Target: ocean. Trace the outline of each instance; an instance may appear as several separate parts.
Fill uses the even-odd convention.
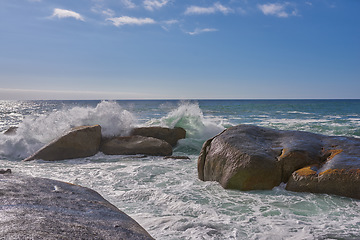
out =
[[[360,239],[360,200],[324,194],[300,193],[285,191],[285,183],[269,191],[249,191],[225,190],[216,182],[203,182],[197,179],[197,158],[203,143],[226,128],[239,124],[251,124],[279,129],[308,131],[321,134],[360,137],[360,100],[199,100],[195,101],[155,100],[123,100],[119,101],[0,101],[0,133],[13,126],[19,127],[15,136],[0,135],[0,168],[4,169],[11,168],[14,173],[65,181],[94,189],[106,199],[137,221],[141,225],[156,239],[277,239]],[[108,156],[101,153],[89,158],[50,162],[39,160],[27,162],[20,161],[33,153],[45,144],[61,135],[70,128],[75,126],[101,124],[103,136],[126,135],[132,127],[145,126],[183,127],[187,132],[187,138],[180,140],[174,151],[174,155],[190,156],[190,160],[178,159],[165,159],[161,157],[117,156]]]

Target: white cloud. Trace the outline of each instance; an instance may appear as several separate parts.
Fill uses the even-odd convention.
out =
[[[85,21],[84,19],[80,14],[70,10],[61,9],[57,8],[55,8],[52,16],[50,17],[65,18],[74,18],[78,20]]]
[[[170,20],[164,21],[165,24],[170,25],[175,24],[180,22],[177,20],[171,19],[173,20]]]
[[[217,29],[211,28],[207,28],[201,29],[197,28],[192,32],[187,32],[187,34],[192,35],[197,35],[203,33],[210,32],[214,32],[219,30]]]
[[[207,14],[211,14],[219,12],[226,14],[233,12],[234,11],[230,8],[226,7],[220,3],[218,2],[216,3],[214,3],[213,6],[207,7],[191,6],[186,9],[185,14],[188,15],[194,15]]]
[[[124,25],[140,25],[151,24],[155,24],[156,22],[156,21],[150,18],[137,18],[126,16],[121,16],[123,17],[112,18],[108,18],[105,20],[111,21],[113,24],[114,25],[118,27]]]
[[[217,3],[214,4],[214,8],[218,11],[224,14],[227,14],[233,11],[231,8],[226,7],[221,4],[217,2]]]
[[[136,6],[137,5],[133,3],[132,0],[121,0],[122,4],[127,8],[135,8]]]
[[[282,4],[278,3],[267,3],[269,4],[264,4],[260,5],[259,3],[258,8],[266,15],[271,15],[276,16],[282,18],[286,18],[290,16],[297,16],[297,12],[298,11],[294,10],[290,13],[286,12],[286,7],[290,4],[286,3]]]
[[[144,7],[148,10],[153,11],[154,9],[158,9],[161,8],[166,5],[169,1],[170,0],[144,0],[143,5],[144,3]]]
[[[169,31],[169,30],[174,24],[178,24],[179,22],[178,20],[172,19],[170,20],[169,20],[161,22],[162,26],[161,26],[164,30]]]
[[[101,5],[95,5],[95,6],[91,8],[91,11],[98,14],[101,14],[108,17],[112,17],[116,14],[115,13],[112,9],[106,8],[108,9],[104,9]]]
[[[102,10],[101,13],[106,16],[111,17],[115,15],[115,12],[112,10],[108,8],[109,9]]]

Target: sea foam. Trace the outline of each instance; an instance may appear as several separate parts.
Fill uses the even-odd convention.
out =
[[[158,119],[152,119],[146,124],[149,126],[158,125],[171,128],[178,127],[183,127],[186,131],[186,139],[180,140],[178,145],[175,149],[176,152],[183,152],[189,154],[196,154],[200,152],[203,143],[208,139],[214,136],[219,133],[225,129],[224,124],[222,120],[211,116],[205,117],[197,102],[182,101],[176,108],[172,110],[165,116]]]
[[[160,126],[172,128],[177,127],[181,127],[185,129],[187,133],[187,138],[180,141],[177,151],[188,153],[196,153],[200,151],[202,145],[205,140],[212,137],[220,132],[224,129],[220,120],[209,117],[205,118],[198,104],[189,102],[180,102],[178,106],[174,108],[165,116],[161,116],[157,119],[152,119],[144,124],[140,124],[135,115],[121,106],[116,101],[102,101],[94,107],[86,106],[74,106],[70,108],[56,109],[52,111],[37,115],[29,115],[24,118],[22,122],[18,125],[17,134],[13,136],[0,135],[0,155],[12,158],[24,158],[32,154],[46,144],[62,135],[74,127],[78,126],[99,124],[102,128],[102,135],[106,137],[117,136],[127,136],[134,126]]]
[[[59,110],[37,116],[33,115],[26,116],[22,122],[18,125],[17,134],[14,136],[10,136],[0,135],[0,155],[18,158],[24,158],[35,152],[45,144],[57,138],[73,127],[85,125],[92,125],[99,124],[102,128],[102,135],[107,137],[112,136],[122,136],[128,134],[131,129],[136,122],[136,120],[132,113],[122,108],[118,103],[110,101],[102,101],[95,107],[75,107],[68,109]]]

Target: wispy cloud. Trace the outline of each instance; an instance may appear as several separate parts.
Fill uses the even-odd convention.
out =
[[[239,6],[236,10],[236,12],[241,13],[239,14],[243,15],[247,14],[247,11],[244,9],[240,7]]]
[[[179,22],[178,20],[172,19],[170,20],[169,20],[161,22],[161,26],[164,30],[169,31],[169,28],[175,24],[178,24]]]
[[[79,13],[69,10],[62,9],[58,8],[55,8],[51,17],[56,18],[54,17],[61,18],[74,18],[78,20],[85,21],[85,19]]]
[[[131,1],[133,0],[121,0],[121,3],[127,8],[135,8],[136,6],[136,4]]]
[[[291,12],[290,13],[286,11],[286,9],[289,4],[287,3],[282,3],[284,4],[278,3],[269,3],[267,4],[259,4],[258,7],[265,15],[271,15],[282,18],[286,18],[290,16],[297,16],[297,12],[298,11],[294,10]]]
[[[163,7],[167,4],[168,4],[169,0],[144,0],[143,5],[144,3],[144,7],[148,10],[152,11],[156,9],[159,9]]]
[[[213,14],[219,12],[226,14],[233,12],[233,10],[232,9],[225,6],[218,2],[216,3],[214,3],[213,6],[207,7],[191,6],[186,9],[185,14],[188,15],[194,15],[209,14]]]
[[[192,35],[197,35],[203,33],[209,32],[213,32],[218,31],[218,29],[212,28],[205,28],[201,29],[197,28],[192,32],[186,32],[187,34]]]
[[[164,21],[165,24],[170,25],[175,24],[180,22],[177,20],[172,19],[170,20]]]
[[[102,6],[98,5],[95,5],[95,6],[91,8],[91,11],[95,13],[103,15],[107,17],[112,17],[116,14],[115,13],[112,9],[106,8],[108,9],[104,9]]]
[[[109,9],[102,10],[101,13],[106,16],[111,17],[115,15],[115,12],[112,10],[108,8]]]
[[[111,21],[113,24],[114,25],[118,27],[120,26],[127,25],[140,25],[151,24],[155,24],[156,22],[156,21],[150,18],[138,18],[126,16],[121,16],[123,17],[112,18],[108,18],[105,20]]]

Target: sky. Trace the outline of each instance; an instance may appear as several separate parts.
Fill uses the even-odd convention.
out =
[[[0,100],[15,99],[166,99],[360,99],[360,0],[280,0],[270,1],[248,0],[55,0],[0,0]]]

